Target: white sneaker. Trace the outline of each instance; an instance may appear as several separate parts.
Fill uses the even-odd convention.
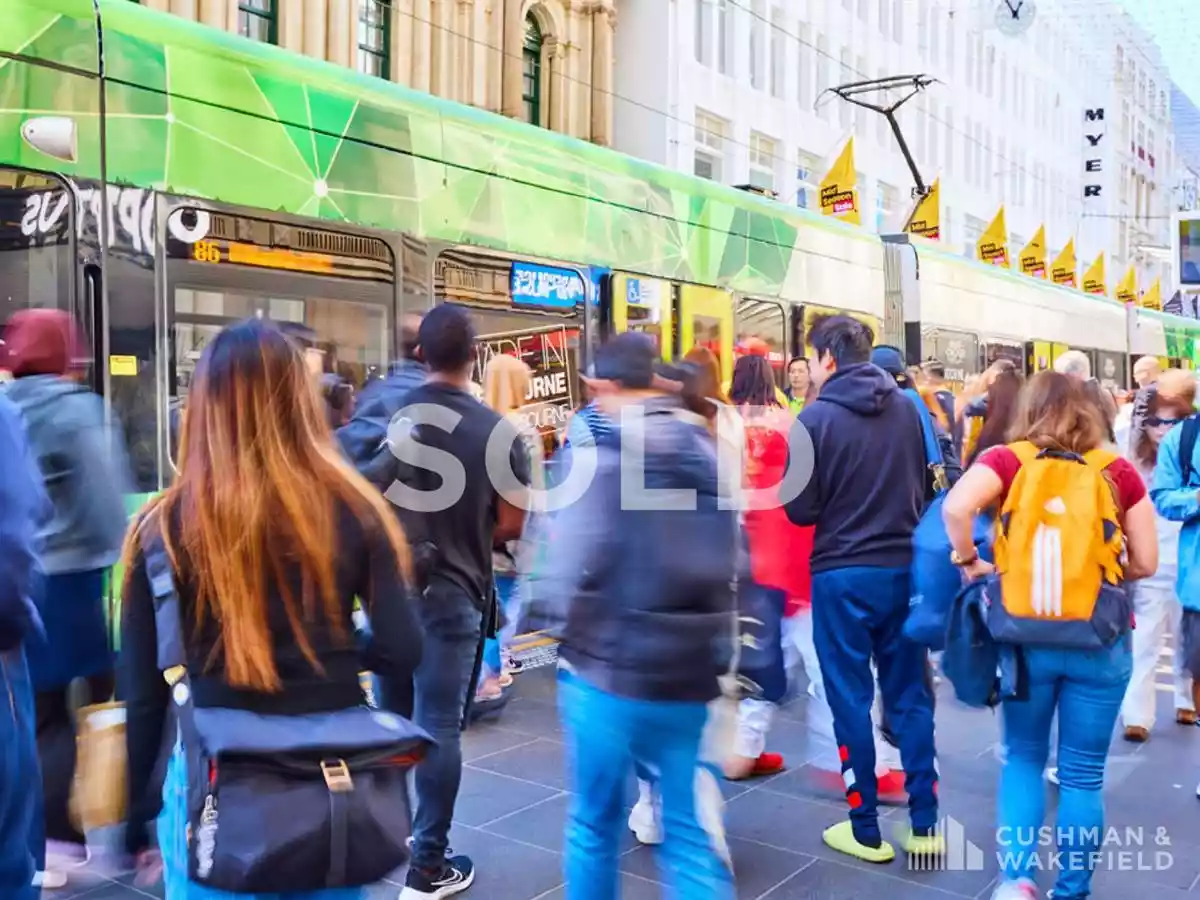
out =
[[[1016,881],[1007,881],[999,884],[992,896],[992,900],[1037,900],[1039,896],[1035,884],[1027,879],[1020,879]]]
[[[60,871],[54,870],[35,872],[32,881],[32,886],[41,888],[44,890],[56,890],[64,888],[67,884],[68,880],[66,874]]]
[[[661,811],[654,802],[640,799],[632,810],[628,820],[628,827],[633,833],[638,842],[644,845],[658,845],[663,843],[663,831],[661,819]]]
[[[1057,786],[1059,785],[1058,767],[1048,767],[1045,771],[1044,775],[1047,782],[1052,785]]]

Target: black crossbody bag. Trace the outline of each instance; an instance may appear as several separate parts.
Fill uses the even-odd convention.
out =
[[[139,539],[154,597],[159,666],[170,686],[187,767],[187,861],[189,881],[234,893],[299,892],[373,884],[407,862],[412,821],[406,775],[434,743],[427,734],[405,718],[365,706],[298,716],[266,715],[238,709],[194,707],[186,662],[181,613],[171,564],[156,515],[140,527]]]

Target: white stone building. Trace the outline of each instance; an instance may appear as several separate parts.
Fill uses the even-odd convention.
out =
[[[754,184],[775,189],[781,202],[816,208],[816,185],[848,135],[854,134],[863,224],[881,231],[899,230],[910,208],[913,180],[883,117],[829,96],[814,110],[818,96],[832,85],[888,75],[927,73],[940,81],[903,108],[902,127],[927,183],[941,176],[942,241],[968,254],[1001,203],[1005,204],[1013,255],[1043,222],[1051,256],[1075,236],[1081,267],[1102,248],[1108,252],[1108,277],[1112,285],[1139,246],[1166,243],[1155,217],[1170,195],[1171,147],[1167,77],[1150,43],[1113,0],[1039,0],[1037,17],[1027,33],[1012,38],[997,31],[993,0],[677,0],[621,3],[621,26],[616,35],[614,146],[635,155],[730,184]],[[1093,225],[1085,228],[1083,195],[1089,154],[1085,112],[1098,102],[1105,108],[1104,184],[1098,197],[1088,197]]]

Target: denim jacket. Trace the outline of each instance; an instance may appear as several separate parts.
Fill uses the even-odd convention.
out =
[[[654,398],[625,411],[615,429],[599,436],[595,447],[577,448],[574,452],[595,454],[596,472],[579,500],[540,523],[550,534],[535,579],[535,596],[563,599],[560,658],[579,675],[609,693],[640,699],[707,702],[719,694],[717,678],[729,661],[733,607],[732,583],[736,558],[736,511],[719,502],[717,459],[713,440],[668,399]]]

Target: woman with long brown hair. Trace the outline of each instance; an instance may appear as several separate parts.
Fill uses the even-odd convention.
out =
[[[1098,845],[1081,836],[1103,834],[1102,786],[1111,737],[1133,665],[1127,627],[1110,645],[1098,649],[1027,643],[1021,646],[1025,696],[1003,702],[1003,759],[998,810],[998,842],[1004,843],[1003,879],[992,900],[1023,900],[1040,896],[1034,883],[1038,839],[1045,812],[1043,769],[1050,750],[1052,721],[1058,714],[1058,779],[1061,786],[1056,828],[1063,859],[1073,861],[1059,872],[1055,894],[1064,897],[1087,897]],[[996,568],[980,557],[974,542],[972,523],[979,510],[1002,508],[1022,468],[1032,456],[1047,450],[1063,459],[1094,466],[1107,462],[1102,472],[1113,493],[1127,554],[1122,577],[1129,582],[1155,573],[1158,549],[1154,510],[1140,475],[1130,462],[1113,454],[1096,458],[1107,439],[1106,423],[1078,380],[1055,372],[1041,372],[1026,385],[1008,438],[1014,443],[983,451],[946,497],[942,511],[956,562],[969,580],[993,575]],[[1055,590],[1054,572],[1062,574],[1062,534],[1056,527],[1053,538],[1011,551],[1035,554],[1030,566],[1043,573],[1044,589]],[[1041,497],[1035,489],[1020,499],[1039,505],[1031,517],[1056,506],[1067,512],[1063,496]],[[1013,518],[1022,516],[1024,507],[1018,506]]]
[[[150,787],[172,694],[158,666],[155,600],[140,542],[140,528],[160,528],[176,584],[192,702],[196,708],[231,708],[271,716],[298,716],[351,709],[365,702],[358,674],[366,668],[386,683],[410,680],[421,656],[421,632],[409,598],[409,551],[395,515],[379,494],[343,460],[332,439],[319,396],[298,345],[269,323],[253,320],[227,327],[210,342],[197,368],[184,411],[177,480],[152,502],[126,537],[121,666],[128,702],[128,782],[130,802],[126,847],[146,864],[147,826],[156,815],[168,898],[219,900],[232,896],[189,880],[187,865],[187,761],[178,742],[169,762],[161,805]],[[358,596],[369,618],[371,633],[361,647],[355,641],[352,613]],[[302,895],[323,900],[360,898],[360,888],[345,888]]]
[[[968,466],[984,451],[994,446],[1004,444],[1016,413],[1023,380],[1014,367],[998,368],[994,373],[983,400],[982,425],[979,429],[967,462]]]

